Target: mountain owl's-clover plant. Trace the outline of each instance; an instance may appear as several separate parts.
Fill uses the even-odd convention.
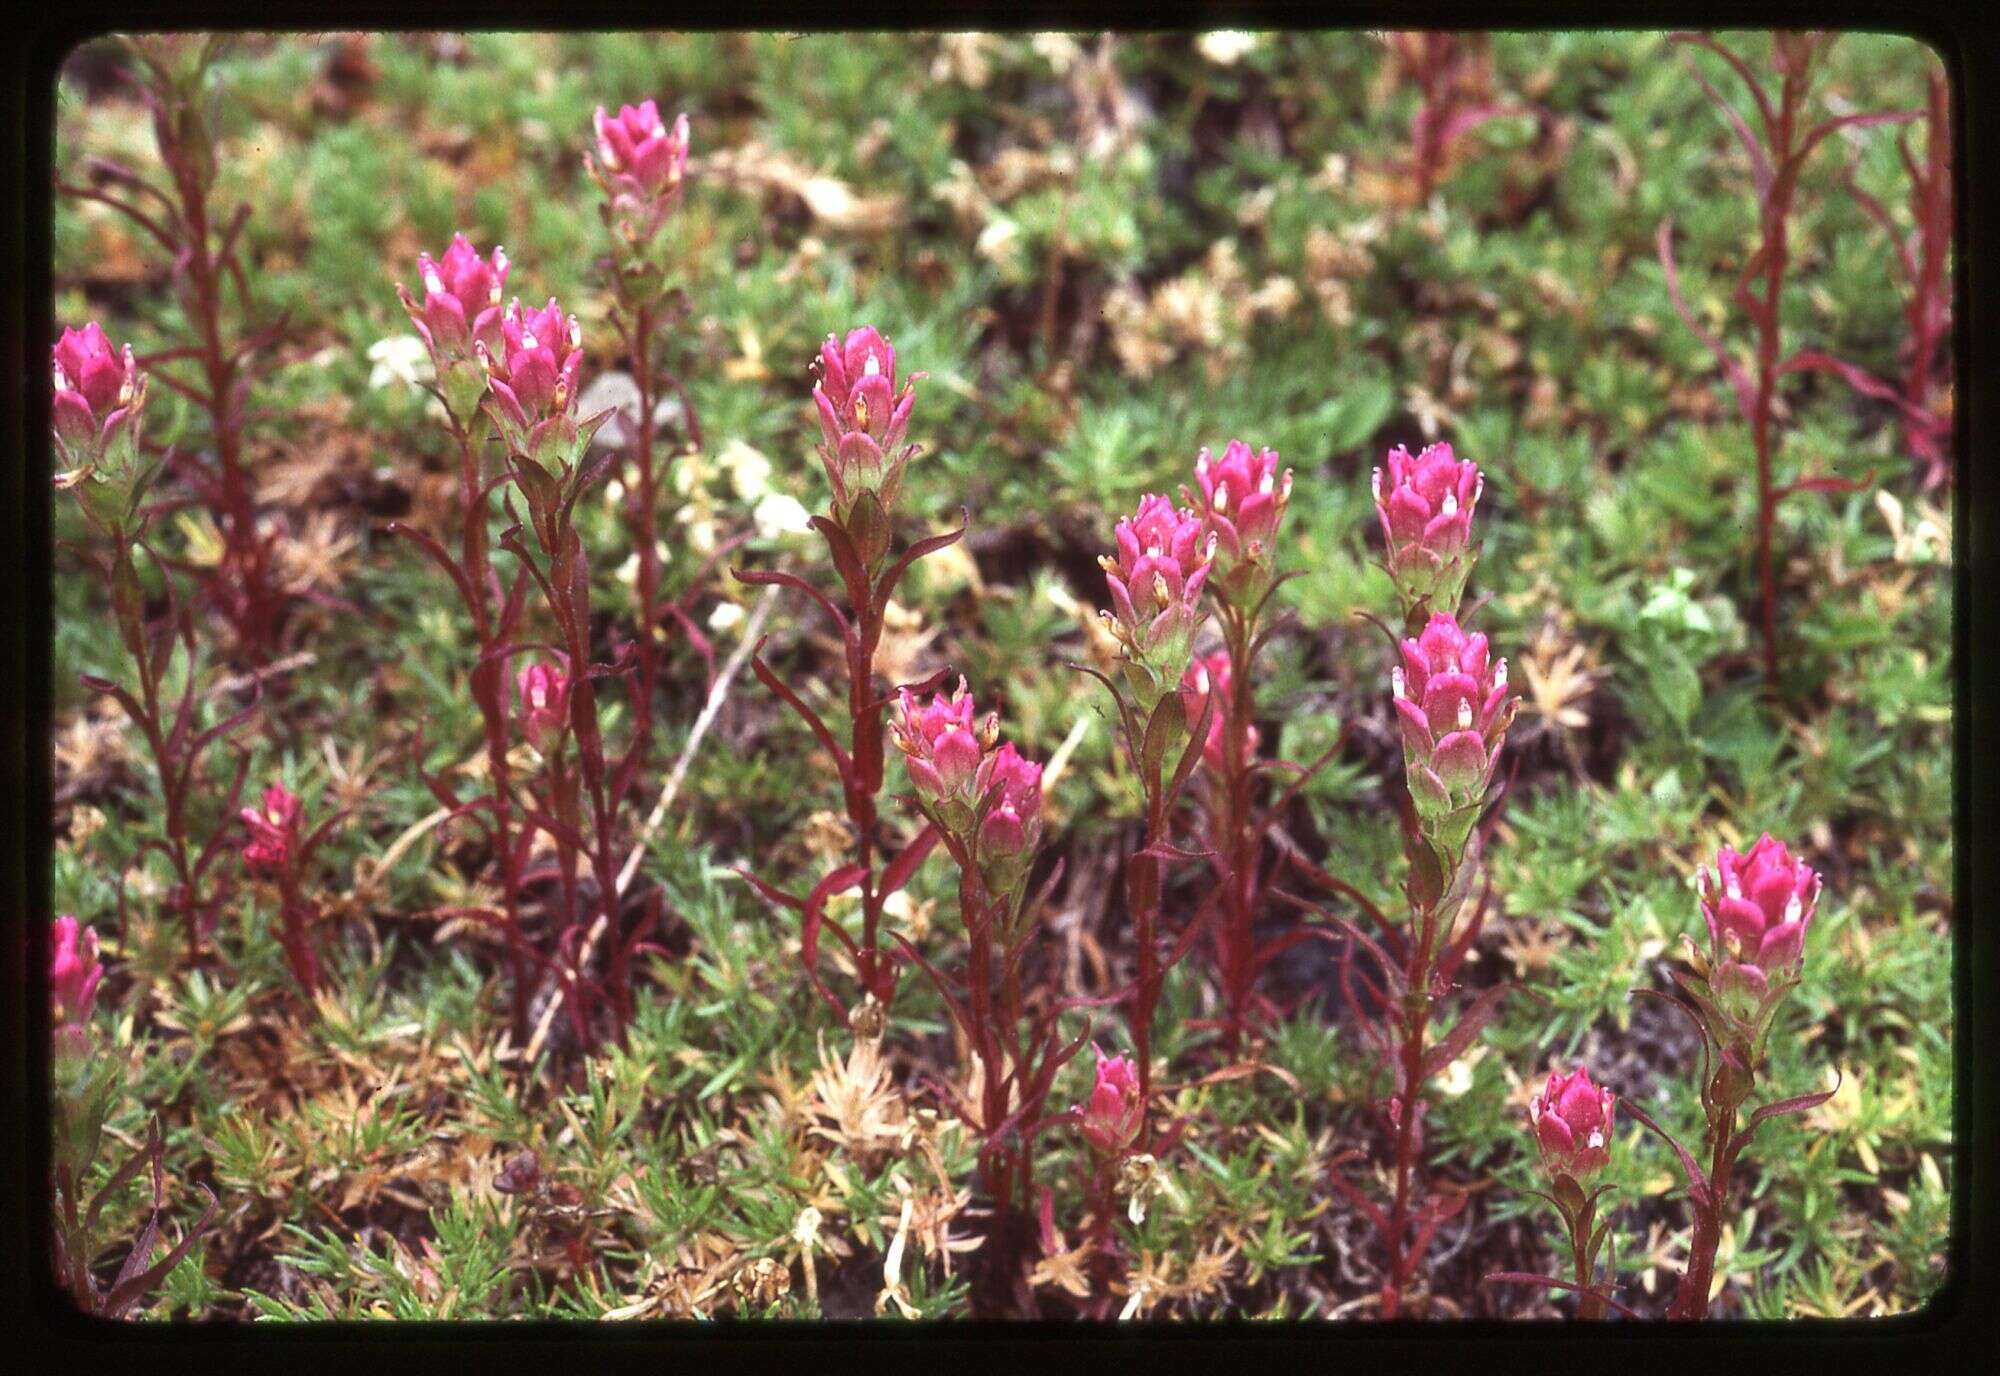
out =
[[[812,399],[822,435],[819,450],[833,490],[829,511],[810,520],[825,542],[839,585],[839,602],[796,574],[781,570],[735,570],[744,583],[784,586],[810,599],[830,618],[841,640],[850,734],[844,745],[816,710],[769,664],[761,639],[750,661],[759,680],[797,713],[831,757],[839,774],[853,849],[851,860],[830,870],[807,894],[793,894],[743,871],[767,901],[800,914],[804,971],[816,991],[842,1021],[864,1037],[881,1035],[900,980],[900,957],[882,939],[882,904],[908,881],[941,837],[934,822],[892,855],[885,846],[878,801],[884,782],[884,719],[904,691],[920,694],[936,687],[944,670],[919,683],[886,689],[877,683],[875,663],[889,604],[903,576],[916,561],[959,540],[966,526],[915,541],[891,562],[896,500],[903,468],[919,447],[904,441],[913,406],[913,374],[896,394],[896,353],[887,339],[871,326],[826,339],[816,362],[819,373]],[[821,937],[829,932],[852,960],[860,995],[850,1009],[835,995],[818,968]],[[860,931],[827,916],[827,900],[849,890],[859,890]]]

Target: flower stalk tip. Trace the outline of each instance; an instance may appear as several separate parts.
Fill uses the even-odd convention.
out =
[[[1455,613],[1478,551],[1471,541],[1471,521],[1483,489],[1483,476],[1474,462],[1457,460],[1449,443],[1430,445],[1413,457],[1402,445],[1389,452],[1385,469],[1375,469],[1371,486],[1386,546],[1385,567],[1396,584],[1407,613],[1432,612]]]

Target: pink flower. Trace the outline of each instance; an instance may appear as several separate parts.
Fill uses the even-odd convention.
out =
[[[500,322],[502,348],[498,356],[484,339],[474,339],[474,350],[487,376],[499,424],[515,451],[535,459],[550,441],[567,450],[578,436],[573,413],[578,394],[577,379],[582,360],[580,327],[575,317],[565,315],[554,297],[540,310],[523,311],[518,298],[511,302]]]
[[[1206,529],[1217,537],[1221,587],[1235,600],[1253,602],[1269,587],[1276,533],[1287,506],[1293,478],[1289,468],[1280,475],[1276,450],[1253,451],[1241,440],[1231,440],[1219,461],[1204,447],[1197,460],[1195,474],[1201,493],[1201,514]]]
[[[616,191],[643,202],[673,195],[680,189],[688,156],[689,124],[685,112],[679,115],[670,130],[663,122],[655,101],[647,99],[640,106],[622,105],[616,117],[608,117],[602,105],[594,113],[598,165]]]
[[[396,290],[414,326],[429,348],[441,374],[451,362],[472,359],[474,341],[483,341],[491,351],[503,348],[500,304],[510,265],[503,248],[495,246],[489,259],[483,259],[463,233],[456,233],[441,260],[433,260],[428,253],[418,255],[419,273],[425,294],[420,305],[400,282]]]
[[[1040,834],[1042,766],[1023,758],[1011,743],[998,743],[998,713],[977,720],[974,703],[962,677],[951,694],[937,693],[921,704],[906,689],[900,693],[899,716],[890,722],[890,739],[904,755],[905,766],[928,818],[965,850],[956,853],[961,863],[976,863],[991,894],[1012,895],[1027,875]]]
[[[85,1024],[89,1019],[103,970],[98,958],[98,940],[93,930],[80,924],[74,915],[62,915],[53,924],[49,982],[52,1002],[52,1020],[57,1026]]]
[[[913,404],[913,383],[923,374],[912,374],[897,394],[895,350],[873,327],[864,326],[849,332],[843,341],[829,334],[814,365],[819,376],[812,393],[823,433],[819,451],[833,487],[835,519],[845,526],[859,497],[872,492],[884,513],[892,508],[905,464],[918,450],[904,441]]]
[[[1484,482],[1476,463],[1455,460],[1450,444],[1435,444],[1413,457],[1400,445],[1387,455],[1387,483],[1381,469],[1374,470],[1373,493],[1387,548],[1386,567],[1409,605],[1427,604],[1430,611],[1455,611],[1476,552],[1469,548],[1471,519]]]
[[[1744,855],[1725,845],[1718,850],[1714,875],[1705,867],[1698,871],[1697,882],[1700,904],[1711,935],[1711,950],[1716,967],[1711,978],[1727,1009],[1752,1018],[1767,1004],[1773,978],[1794,979],[1802,966],[1804,938],[1815,913],[1821,882],[1819,875],[1766,832]]]
[[[1518,702],[1508,689],[1505,662],[1489,663],[1487,638],[1482,634],[1467,635],[1451,615],[1434,613],[1418,637],[1401,642],[1401,664],[1392,671],[1394,706],[1401,725],[1412,798],[1420,813],[1437,819],[1474,806],[1483,798]]]
[[[130,344],[117,351],[94,320],[80,330],[67,327],[52,350],[53,432],[58,449],[68,467],[80,468],[101,463],[115,442],[129,434],[144,401],[146,377],[138,370]]]
[[[1119,521],[1114,531],[1118,558],[1100,557],[1114,608],[1110,621],[1130,660],[1150,676],[1153,688],[1147,710],[1180,681],[1190,659],[1193,635],[1203,616],[1199,595],[1211,569],[1218,538],[1192,510],[1176,509],[1167,496],[1145,495],[1133,517]]]
[[[992,754],[985,775],[983,797],[987,808],[978,828],[977,849],[982,862],[996,865],[1013,860],[1032,850],[1040,831],[1042,765],[1023,758],[1011,743],[1003,743]]]
[[[1540,1146],[1544,1167],[1552,1177],[1567,1175],[1580,1183],[1602,1170],[1609,1162],[1608,1145],[1613,1125],[1615,1095],[1592,1084],[1586,1069],[1580,1066],[1565,1077],[1552,1071],[1542,1093],[1529,1100],[1529,1119]]]
[[[1228,716],[1233,688],[1233,668],[1227,650],[1217,650],[1205,656],[1198,656],[1190,664],[1181,684],[1183,706],[1190,729],[1199,719],[1206,702],[1213,694],[1215,706],[1209,721],[1204,747],[1204,762],[1218,775],[1227,773]],[[1255,756],[1260,735],[1254,724],[1246,727],[1244,747],[1247,761]]]
[[[891,740],[904,755],[907,772],[920,797],[935,808],[953,802],[969,808],[977,801],[983,757],[997,734],[997,715],[989,715],[985,723],[975,723],[975,707],[963,676],[949,695],[939,691],[922,705],[904,688],[899,695],[900,717],[890,723]]]
[[[1106,1056],[1101,1048],[1093,1047],[1097,1057],[1095,1085],[1081,1115],[1081,1130],[1092,1148],[1109,1155],[1121,1154],[1136,1140],[1143,1125],[1144,1107],[1139,1098],[1140,1088],[1135,1064],[1125,1055]]]
[[[249,832],[243,851],[245,862],[254,872],[270,875],[278,873],[289,863],[298,843],[302,810],[300,800],[282,784],[273,784],[263,792],[262,809],[244,808],[239,815]]]
[[[539,662],[522,668],[516,675],[517,689],[522,707],[524,731],[532,744],[541,747],[546,738],[563,730],[568,720],[569,678],[558,666]]]

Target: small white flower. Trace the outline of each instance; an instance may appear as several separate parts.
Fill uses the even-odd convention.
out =
[[[716,456],[716,462],[730,473],[732,484],[739,499],[747,502],[754,501],[766,494],[773,467],[771,460],[760,451],[738,439],[732,439]]]
[[[708,629],[718,633],[727,632],[745,621],[745,612],[739,604],[732,602],[719,603],[707,620]]]
[[[810,532],[810,513],[796,498],[781,492],[772,492],[760,499],[752,513],[752,519],[760,536],[767,539]]]
[[[1020,231],[1018,224],[1013,220],[1004,216],[993,219],[981,231],[975,243],[975,251],[979,256],[1002,266],[1013,259]]]
[[[368,348],[366,356],[373,365],[368,384],[372,390],[379,390],[393,383],[400,387],[414,387],[429,379],[428,350],[421,337],[412,334],[388,337],[378,341]]]
[[[1257,35],[1241,31],[1225,31],[1204,32],[1197,41],[1198,51],[1207,59],[1219,65],[1232,65],[1259,44]]]

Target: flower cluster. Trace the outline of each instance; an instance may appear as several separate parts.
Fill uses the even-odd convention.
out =
[[[1107,1155],[1121,1155],[1136,1139],[1143,1124],[1144,1111],[1136,1068],[1126,1055],[1106,1056],[1101,1048],[1094,1048],[1097,1057],[1094,1087],[1080,1114],[1081,1130],[1087,1142],[1096,1150]]]
[[[1219,461],[1206,447],[1201,450],[1195,468],[1204,530],[1216,537],[1217,589],[1225,599],[1245,610],[1254,607],[1273,583],[1275,535],[1287,507],[1293,480],[1292,470],[1279,471],[1279,455],[1273,450],[1252,451],[1242,440],[1231,440]]]
[[[502,346],[500,303],[511,266],[503,248],[496,245],[489,258],[482,258],[463,233],[456,233],[441,259],[435,260],[427,253],[419,254],[419,275],[425,294],[420,304],[401,283],[397,284],[398,295],[441,372],[448,363],[472,360],[474,341],[485,341],[490,349]]]
[[[1709,982],[1723,1011],[1753,1026],[1759,1025],[1802,968],[1804,939],[1814,916],[1821,885],[1820,876],[1766,832],[1745,854],[1726,846],[1719,848],[1713,875],[1705,866],[1697,874],[1699,901],[1711,938]]]
[[[963,676],[951,693],[935,692],[928,702],[920,703],[906,688],[899,692],[900,716],[890,722],[891,739],[904,755],[906,769],[922,800],[933,809],[972,808],[984,788],[979,772],[998,736],[998,713],[988,715],[984,722],[975,722],[975,705]]]
[[[906,463],[919,448],[904,442],[914,400],[914,383],[922,374],[911,374],[896,392],[896,351],[874,327],[863,326],[849,332],[843,340],[829,334],[814,364],[818,377],[812,393],[823,436],[818,448],[834,491],[833,520],[848,530],[862,556],[871,566],[888,549],[888,523]]]
[[[1478,550],[1470,544],[1470,522],[1484,483],[1476,463],[1457,460],[1448,442],[1428,446],[1413,458],[1401,445],[1387,455],[1387,483],[1380,468],[1374,472],[1373,493],[1387,548],[1385,564],[1408,611],[1455,611]]]
[[[541,749],[551,736],[559,736],[567,724],[570,683],[567,674],[555,665],[539,662],[524,667],[516,674],[516,684],[523,715],[523,729],[530,743]]]
[[[942,832],[969,847],[989,887],[996,893],[1011,893],[1023,878],[1040,834],[1042,766],[1021,756],[1011,743],[999,743],[997,712],[980,721],[963,677],[949,695],[939,691],[921,704],[906,688],[899,696],[899,716],[890,722],[890,738],[900,752],[922,808]]]
[[[1198,721],[1211,695],[1216,699],[1204,742],[1204,763],[1219,776],[1228,772],[1228,712],[1233,690],[1233,668],[1228,650],[1218,650],[1204,656],[1197,656],[1190,664],[1182,680],[1181,691],[1186,719],[1190,724]],[[1260,733],[1253,723],[1244,729],[1244,765],[1256,756]]]
[[[273,784],[264,790],[261,808],[243,808],[239,815],[249,834],[243,848],[244,861],[254,874],[275,875],[284,870],[297,850],[300,837],[302,807],[299,798],[282,784]]]
[[[1419,636],[1401,641],[1401,664],[1392,671],[1395,709],[1401,724],[1408,778],[1413,802],[1428,831],[1443,836],[1454,848],[1463,841],[1489,784],[1518,701],[1508,690],[1505,660],[1489,663],[1487,637],[1465,633],[1450,614],[1432,614]]]
[[[512,451],[546,467],[551,457],[561,469],[574,463],[586,439],[573,418],[578,394],[577,379],[582,360],[580,327],[574,315],[565,315],[553,296],[542,309],[523,311],[518,298],[511,302],[500,322],[501,348],[497,353],[484,339],[475,338],[473,348],[488,380],[496,420]]]
[[[1114,532],[1118,557],[1099,556],[1114,607],[1108,619],[1126,654],[1129,678],[1143,716],[1148,716],[1163,696],[1180,685],[1190,659],[1194,633],[1205,615],[1199,597],[1213,564],[1218,538],[1192,510],[1177,509],[1166,496],[1144,495],[1134,516],[1118,522]]]
[[[596,141],[596,156],[585,155],[586,168],[607,198],[607,219],[618,238],[631,248],[643,248],[654,238],[679,201],[689,150],[689,122],[685,113],[679,114],[670,129],[664,122],[655,101],[647,99],[638,106],[622,105],[614,118],[600,105],[593,116]]]
[[[98,955],[98,941],[94,931],[80,924],[74,915],[62,915],[54,921],[49,977],[52,1021],[59,1027],[83,1025],[89,1019],[103,971]]]
[[[139,421],[146,399],[146,376],[137,366],[130,344],[116,350],[94,320],[80,329],[66,328],[52,351],[52,431],[57,452],[69,471],[58,479],[58,486],[76,489],[88,515],[99,525],[115,531],[131,523],[144,488],[145,469],[138,460]]]
[[[1612,1131],[1615,1097],[1610,1090],[1593,1086],[1586,1068],[1579,1066],[1566,1076],[1551,1071],[1544,1090],[1530,1100],[1527,1114],[1540,1147],[1543,1166],[1553,1180],[1566,1176],[1581,1184],[1602,1170],[1609,1162],[1608,1142]]]

